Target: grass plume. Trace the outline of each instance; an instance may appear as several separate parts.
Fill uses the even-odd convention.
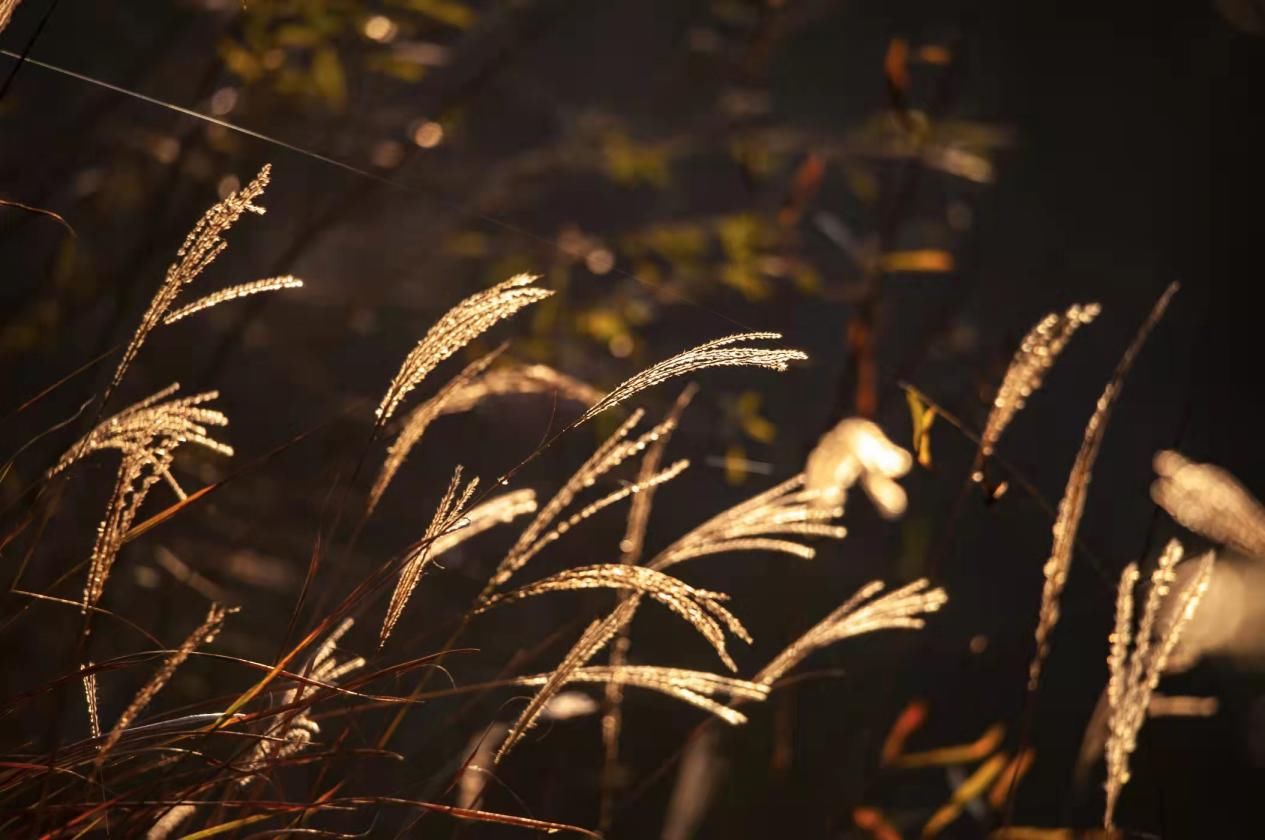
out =
[[[701,556],[739,551],[771,551],[811,560],[816,550],[794,538],[818,537],[841,540],[846,534],[846,528],[831,523],[843,514],[842,504],[823,504],[824,491],[805,489],[805,476],[801,473],[719,514],[672,543],[648,563],[649,568],[661,571],[681,562]]]
[[[1110,674],[1107,689],[1108,715],[1105,751],[1107,768],[1104,828],[1111,831],[1120,793],[1130,779],[1129,759],[1136,746],[1138,734],[1147,716],[1154,692],[1185,627],[1193,616],[1208,585],[1213,563],[1211,551],[1195,561],[1198,565],[1195,575],[1178,596],[1177,608],[1169,612],[1167,620],[1157,628],[1157,621],[1176,577],[1173,571],[1184,555],[1181,545],[1175,540],[1170,542],[1161,556],[1151,577],[1151,585],[1136,634],[1132,633],[1134,589],[1139,577],[1137,566],[1131,563],[1122,574],[1118,588],[1114,629],[1111,635],[1108,665]]]
[[[1162,316],[1178,286],[1172,283],[1154,305],[1119,362],[1099,399],[1085,429],[1081,445],[1071,469],[1053,526],[1051,552],[1043,568],[1044,578],[1041,602],[1035,633],[1036,650],[1029,670],[1028,689],[1034,692],[1038,686],[1042,667],[1049,650],[1051,634],[1059,618],[1059,599],[1067,581],[1077,532],[1085,507],[1094,466],[1103,441],[1107,424],[1128,372],[1154,326]]]
[[[291,275],[282,275],[233,286],[217,291],[184,306],[166,315],[162,321],[162,325],[170,325],[188,316],[226,302],[257,294],[280,290],[300,288],[304,285],[302,280]]]
[[[118,450],[122,456],[105,514],[97,529],[82,603],[85,612],[98,602],[114,561],[141,505],[154,485],[164,479],[181,499],[186,495],[170,472],[176,449],[182,444],[191,443],[221,454],[232,455],[232,448],[209,437],[207,426],[225,426],[228,419],[220,412],[203,405],[218,396],[214,391],[182,398],[167,400],[180,386],[173,384],[102,422],[68,450],[49,472],[49,476],[56,475],[92,452],[110,449]]]
[[[1051,312],[1039,321],[1024,338],[1013,356],[993,401],[980,441],[979,449],[981,458],[989,457],[1006,429],[1017,413],[1023,409],[1029,397],[1041,388],[1045,375],[1056,361],[1072,337],[1080,327],[1093,321],[1102,310],[1098,303],[1072,304],[1064,313]]]
[[[223,237],[245,212],[264,214],[264,208],[253,203],[263,193],[270,180],[271,165],[264,165],[256,177],[242,189],[232,192],[208,210],[194,226],[177,252],[175,262],[170,265],[163,281],[144,314],[112,377],[107,394],[116,388],[152,330],[162,323],[179,297],[182,290],[200,275],[228,246]]]
[[[621,666],[591,666],[579,668],[571,672],[566,681],[570,683],[618,684],[658,692],[695,706],[716,716],[730,725],[740,725],[748,721],[744,714],[715,700],[716,696],[727,696],[750,701],[761,701],[767,698],[769,690],[765,684],[700,671],[649,665],[625,665]],[[516,679],[516,685],[544,685],[552,675],[543,674]]]
[[[549,592],[602,588],[625,589],[656,600],[688,622],[710,643],[725,664],[734,672],[738,669],[725,648],[724,628],[749,644],[752,638],[736,617],[721,605],[729,598],[726,594],[694,588],[673,577],[647,567],[618,564],[604,564],[570,569],[515,590],[492,597],[479,609],[480,613],[498,604],[517,601]]]
[[[422,538],[420,547],[409,557],[401,571],[380,631],[379,648],[385,644],[403,612],[412,593],[424,570],[433,556],[431,552],[432,542],[458,527],[465,507],[478,484],[477,477],[469,481],[462,490],[461,485],[462,467],[458,466],[455,470],[447,489]]]
[[[807,355],[800,350],[769,349],[734,345],[746,341],[780,340],[781,334],[773,332],[750,332],[731,335],[702,344],[657,363],[626,380],[589,407],[574,425],[577,426],[646,389],[680,376],[708,368],[724,366],[746,366],[761,367],[781,372],[786,370],[790,362],[807,360]]]
[[[662,423],[633,439],[628,438],[645,413],[639,409],[617,428],[576,471],[538,512],[533,521],[524,529],[491,576],[480,599],[486,601],[500,587],[546,546],[563,535],[576,524],[609,505],[671,479],[684,470],[688,462],[681,461],[609,494],[596,502],[590,504],[557,525],[552,526],[582,491],[595,485],[597,480],[631,457],[644,451],[674,428],[676,421],[670,417]]]
[[[884,629],[920,629],[925,626],[925,614],[937,611],[947,602],[947,596],[942,588],[931,588],[927,579],[921,579],[879,597],[885,585],[880,581],[873,581],[862,588],[820,622],[787,647],[753,678],[754,682],[771,685],[791,670],[813,652],[847,638]]]
[[[553,295],[552,291],[531,286],[539,277],[527,274],[518,274],[499,284],[466,298],[444,314],[409,353],[389,385],[375,413],[379,428],[392,417],[405,397],[424,380],[434,368],[500,321],[509,318],[525,307]]]

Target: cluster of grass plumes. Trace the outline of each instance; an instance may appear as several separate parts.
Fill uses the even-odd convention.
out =
[[[175,384],[106,417],[105,407],[152,331],[229,300],[303,285],[290,275],[233,285],[178,307],[178,297],[226,247],[223,236],[242,214],[254,213],[271,171],[266,166],[255,180],[210,209],[186,239],[101,396],[99,420],[47,467],[44,481],[73,482],[82,462],[103,452],[120,454],[114,489],[87,562],[87,585],[78,603],[40,592],[39,596],[81,607],[85,622],[64,675],[7,700],[3,715],[27,714],[46,701],[83,703],[72,738],[29,733],[0,766],[0,796],[29,810],[23,815],[0,814],[0,834],[30,825],[33,833],[56,838],[107,829],[121,836],[213,836],[248,829],[321,833],[352,815],[370,821],[391,810],[595,837],[588,827],[482,807],[485,784],[515,770],[510,756],[541,747],[532,736],[576,693],[593,692],[602,756],[597,829],[609,830],[619,793],[625,706],[650,696],[712,725],[743,726],[821,650],[878,631],[923,629],[949,598],[927,577],[891,587],[880,579],[863,584],[836,609],[803,621],[761,668],[747,661],[753,638],[742,618],[761,606],[694,583],[690,575],[710,563],[740,563],[753,552],[785,565],[814,561],[825,547],[848,538],[842,519],[858,489],[887,520],[902,517],[910,501],[901,483],[915,459],[870,420],[844,417],[823,435],[805,459],[727,509],[691,500],[691,524],[673,536],[654,533],[656,501],[691,465],[669,452],[697,390],[692,382],[657,422],[632,402],[655,386],[721,367],[782,374],[807,354],[775,345],[777,332],[743,332],[700,344],[647,367],[607,392],[547,366],[515,362],[508,344],[476,356],[475,342],[552,292],[524,273],[462,299],[425,332],[397,367],[374,411],[362,408],[363,446],[347,454],[355,470],[338,470],[328,497],[359,512],[344,526],[341,506],[322,523],[285,635],[267,662],[231,655],[221,629],[250,619],[250,610],[207,603],[205,619],[178,644],[101,657],[87,628],[98,614],[129,621],[104,607],[107,581],[125,543],[146,536],[135,524],[154,487],[164,481],[178,500],[160,520],[198,501],[174,476],[175,452],[226,457],[234,450],[212,434],[229,423],[212,390],[180,398]],[[1124,574],[1111,659],[1108,826],[1135,741],[1168,658],[1208,582],[1205,566],[1163,628],[1154,628],[1178,555],[1161,558],[1139,631],[1131,637],[1133,569]],[[520,463],[481,480],[414,454],[433,423],[508,396],[545,400],[573,414]],[[1254,551],[1261,545],[1261,508],[1227,476],[1169,453],[1160,458],[1156,497],[1178,520],[1227,544]],[[1034,689],[1045,657],[1103,429],[1124,375],[1168,297],[1164,297],[1122,362],[1093,414],[1056,520],[1030,680]],[[1001,388],[980,452],[991,456],[1002,432],[1075,331],[1098,312],[1090,305],[1046,318],[1025,341]],[[495,617],[509,625],[538,599],[573,612],[535,651],[500,662],[460,643],[468,626]],[[403,493],[404,466],[441,499],[412,522],[412,543],[392,556],[364,557],[357,542],[389,494]],[[626,415],[564,482],[553,489],[513,486],[522,464],[606,411]],[[436,630],[443,621],[415,604],[434,571],[460,547],[466,577],[480,575],[448,641],[419,649],[404,617]],[[394,748],[407,714],[427,715],[429,702],[461,694],[472,699],[456,716],[427,722],[438,729],[459,728],[468,748],[457,762],[421,750]],[[635,660],[643,611],[672,612],[676,634],[719,658],[723,674],[682,662]],[[359,766],[371,762],[418,768],[432,781],[415,799],[361,788]],[[222,670],[196,703],[163,709],[167,688],[195,666]],[[624,519],[621,540],[579,547],[578,526],[617,510]],[[527,689],[522,708],[507,703],[476,724],[468,721],[479,700]],[[117,713],[118,672],[149,671],[132,700]],[[496,677],[475,682],[445,661],[459,652]],[[320,573],[339,560],[356,573],[344,589]],[[488,531],[514,528],[502,553],[482,551]],[[351,633],[356,617],[377,631],[368,641]],[[222,689],[245,673],[254,678],[243,691]],[[557,664],[544,670],[530,660],[553,652]]]
[[[726,639],[753,640],[723,593],[700,588],[666,572],[698,557],[759,551],[811,559],[814,540],[842,540],[843,495],[864,475],[836,476],[828,488],[809,488],[802,473],[708,518],[648,559],[642,557],[656,489],[676,479],[690,463],[666,458],[666,449],[696,388],[690,384],[667,417],[640,431],[644,410],[637,407],[542,505],[528,486],[481,494],[479,478],[464,479],[459,466],[416,542],[397,557],[382,560],[269,662],[252,662],[217,650],[214,641],[233,608],[211,604],[205,620],[170,651],[105,733],[101,730],[115,692],[114,670],[136,668],[146,657],[91,658],[92,636],[81,636],[72,680],[58,680],[16,700],[11,712],[46,694],[73,700],[65,685],[81,685],[87,736],[41,752],[33,738],[0,776],[0,792],[13,801],[44,804],[39,823],[54,834],[102,828],[156,839],[198,830],[211,835],[266,822],[298,828],[328,812],[393,806],[539,830],[588,832],[580,827],[475,808],[482,795],[465,790],[457,804],[332,791],[293,809],[271,807],[258,792],[279,784],[290,765],[347,761],[349,755],[393,761],[389,745],[404,712],[427,698],[424,678],[410,696],[367,691],[374,682],[440,662],[443,650],[390,664],[383,649],[437,558],[495,527],[531,514],[466,615],[465,624],[547,592],[607,591],[614,607],[585,630],[555,668],[545,673],[520,672],[488,685],[456,685],[439,693],[492,691],[498,686],[534,688],[535,694],[487,755],[492,764],[503,762],[569,685],[604,691],[603,742],[615,750],[619,732],[609,727],[611,698],[622,705],[625,689],[654,693],[736,727],[749,719],[737,706],[766,700],[778,677],[820,647],[857,633],[889,627],[915,627],[945,599],[940,590],[903,602],[887,619],[863,620],[880,602],[850,612],[854,625],[835,614],[751,679],[679,666],[628,662],[633,620],[644,603],[658,603],[681,618],[713,648],[728,671],[741,671]],[[448,359],[501,322],[552,293],[524,274],[459,301],[408,353],[368,421],[370,454],[384,431],[393,431],[356,532],[365,526],[432,422],[498,397],[533,395],[586,405],[562,435],[659,384],[717,367],[786,371],[804,352],[750,344],[781,339],[777,333],[746,332],[707,342],[659,362],[605,392],[549,367],[506,362],[506,344],[473,360],[406,413],[404,404]],[[46,470],[45,480],[74,481],[76,464],[97,452],[118,452],[122,462],[92,554],[82,608],[96,613],[122,545],[143,531],[134,525],[154,485],[165,481],[178,499],[171,516],[202,494],[187,494],[172,472],[175,452],[186,445],[220,457],[234,453],[210,431],[228,424],[212,390],[180,398],[175,384],[97,422]],[[289,275],[229,286],[181,306],[178,297],[227,247],[223,236],[243,214],[263,212],[256,203],[271,177],[267,166],[257,178],[210,209],[191,231],[126,347],[101,400],[109,401],[153,330],[243,296],[303,286]],[[627,503],[626,535],[616,546],[586,550],[594,559],[507,590],[507,582],[582,522]],[[262,676],[244,692],[162,712],[163,689],[194,659],[258,671]],[[356,612],[374,611],[385,590],[392,590],[381,618],[376,657],[339,652]],[[342,746],[354,729],[323,724],[327,714],[363,727],[376,711],[395,708],[397,717],[371,749]],[[633,462],[637,473],[610,490],[592,491]],[[591,662],[612,641],[618,644],[608,665]],[[354,541],[334,523],[325,539]],[[93,794],[100,785],[115,792],[108,805]],[[230,799],[247,807],[238,815],[224,810]],[[509,485],[512,471],[489,486]]]

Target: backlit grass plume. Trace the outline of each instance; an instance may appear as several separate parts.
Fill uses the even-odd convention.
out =
[[[473,507],[462,513],[455,527],[443,533],[430,543],[429,558],[432,561],[453,548],[497,525],[509,523],[518,517],[536,511],[537,505],[534,489],[522,489],[495,497]]]
[[[222,303],[261,293],[286,289],[300,288],[304,285],[302,280],[291,275],[283,275],[232,286],[210,294],[178,309],[163,318],[162,325],[170,325],[188,316]]]
[[[186,495],[170,472],[176,448],[185,443],[192,443],[221,454],[232,455],[232,448],[209,437],[207,426],[224,426],[228,419],[220,412],[203,406],[218,396],[217,391],[164,401],[180,387],[174,384],[102,422],[68,450],[49,472],[50,476],[59,473],[90,453],[106,449],[117,449],[122,456],[105,514],[97,529],[82,603],[85,612],[99,601],[109,572],[140,507],[155,483],[164,479],[181,499]]]
[[[525,307],[553,295],[552,291],[531,286],[539,277],[527,274],[518,274],[495,286],[466,298],[442,316],[407,356],[389,385],[375,413],[379,427],[392,417],[405,397],[437,366],[498,322],[512,316]]]
[[[1153,694],[1184,629],[1193,616],[1208,585],[1213,563],[1211,551],[1195,561],[1198,565],[1195,575],[1179,594],[1176,609],[1167,610],[1167,620],[1158,626],[1160,614],[1176,576],[1174,570],[1184,554],[1181,545],[1175,539],[1165,548],[1152,575],[1150,588],[1136,634],[1132,633],[1135,586],[1139,577],[1137,564],[1129,563],[1121,577],[1117,596],[1115,626],[1110,638],[1109,669],[1110,674],[1107,688],[1108,730],[1105,752],[1107,768],[1104,828],[1113,829],[1115,811],[1121,791],[1130,778],[1129,759],[1136,746],[1138,734],[1147,716]]]
[[[228,419],[222,412],[203,406],[220,395],[216,390],[168,400],[179,388],[179,382],[173,384],[128,407],[99,424],[69,449],[47,473],[50,478],[93,452],[114,448],[127,457],[143,457],[151,449],[155,440],[164,439],[174,444],[192,443],[223,455],[232,456],[233,448],[209,437],[207,426],[227,426]]]
[[[510,729],[494,756],[494,763],[500,763],[521,740],[529,729],[535,724],[551,698],[568,682],[572,674],[592,659],[631,619],[639,604],[639,598],[625,600],[606,617],[592,622],[533,697]]]
[[[388,449],[386,457],[369,495],[367,512],[372,512],[380,500],[390,482],[394,477],[415,445],[420,441],[426,430],[435,419],[446,413],[448,404],[458,391],[486,369],[505,348],[504,344],[495,350],[471,362],[447,383],[432,397],[412,410],[404,418],[400,432]]]
[[[221,628],[226,617],[237,609],[213,604],[205,619],[163,663],[150,679],[138,692],[120,716],[98,753],[96,761],[99,766],[135,719],[170,680],[179,666],[185,662],[194,650],[213,641]],[[95,682],[91,700],[95,701]]]
[[[717,695],[752,701],[761,701],[767,698],[770,689],[765,684],[704,672],[677,668],[643,665],[625,665],[616,667],[590,666],[577,669],[568,676],[568,683],[616,684],[655,691],[693,705],[718,717],[731,725],[740,725],[747,721],[746,716],[716,700]],[[544,685],[552,676],[544,674],[519,678],[514,683],[522,685]]]
[[[1151,486],[1152,499],[1167,511],[1172,518],[1187,528],[1213,541],[1258,558],[1265,557],[1265,509],[1229,472],[1210,464],[1192,462],[1175,451],[1162,451],[1155,456],[1154,467],[1158,477]]]
[[[83,685],[89,721],[89,725],[91,737],[95,739],[101,737],[101,730],[99,712],[96,672],[92,671],[83,677]],[[88,661],[88,668],[92,667],[93,663]]]
[[[478,478],[471,479],[462,490],[461,485],[462,467],[458,466],[420,542],[420,547],[410,555],[401,571],[380,631],[379,647],[385,644],[403,612],[420,577],[433,556],[431,552],[432,542],[458,527],[465,507],[477,486]]]
[[[642,452],[676,427],[676,420],[672,417],[635,438],[629,439],[632,430],[645,415],[639,408],[606,439],[538,512],[536,517],[520,535],[492,575],[481,596],[483,602],[546,546],[559,538],[577,524],[605,507],[671,479],[688,466],[688,462],[679,461],[608,494],[600,499],[585,506],[557,525],[553,525],[581,492],[595,484],[597,480],[629,458]]]
[[[590,402],[597,397],[597,391],[590,386],[544,365],[523,365],[488,371],[489,366],[503,350],[504,346],[472,362],[432,397],[406,414],[402,420],[399,433],[388,449],[387,455],[370,492],[367,510],[372,512],[413,448],[417,445],[431,424],[440,417],[470,411],[484,399],[501,396],[536,394],[553,394],[562,399],[580,402]]]
[[[1015,415],[1024,407],[1026,400],[1042,386],[1044,377],[1078,329],[1094,320],[1102,309],[1098,303],[1073,304],[1063,313],[1049,313],[1025,336],[1013,357],[995,396],[980,440],[980,456],[985,459],[992,454],[997,443]]]
[[[6,28],[10,21],[13,13],[20,1],[21,0],[0,0],[0,33]]]
[[[175,262],[169,266],[164,280],[143,316],[114,373],[107,394],[116,388],[152,330],[163,323],[182,290],[202,273],[228,246],[223,236],[240,218],[243,213],[264,214],[264,208],[253,203],[263,193],[269,182],[272,166],[265,165],[254,179],[242,189],[231,193],[220,202],[212,206],[194,226],[177,252]],[[203,298],[201,309],[219,302]]]
[[[741,342],[782,339],[781,334],[773,332],[752,332],[732,335],[705,343],[655,364],[622,383],[587,409],[574,425],[579,425],[641,391],[682,375],[707,368],[725,366],[750,366],[767,368],[780,372],[785,371],[791,361],[804,361],[808,356],[800,350],[768,349],[755,347],[735,346]]]
[[[815,557],[815,549],[794,538],[819,537],[841,540],[846,534],[846,528],[831,523],[842,514],[842,504],[822,504],[824,491],[805,489],[805,476],[801,473],[719,514],[672,543],[648,563],[649,568],[663,570],[683,561],[706,555],[739,551],[771,551],[808,559]]]
[[[751,637],[738,619],[721,604],[729,598],[726,594],[694,588],[673,577],[646,567],[618,564],[605,564],[570,569],[512,591],[492,597],[480,608],[480,612],[502,603],[518,601],[548,592],[603,588],[625,589],[654,599],[691,624],[710,643],[727,667],[736,672],[737,667],[725,649],[724,628],[749,644]]]
[[[1147,337],[1166,309],[1178,286],[1172,283],[1159,298],[1122,357],[1106,386],[1086,427],[1080,448],[1074,461],[1054,523],[1051,552],[1044,566],[1044,580],[1040,609],[1035,633],[1036,651],[1030,667],[1028,684],[1029,690],[1035,690],[1039,682],[1041,670],[1049,649],[1050,636],[1059,618],[1059,600],[1068,577],[1075,540],[1086,502],[1094,465],[1100,450],[1109,418],[1126,376]]]
[[[931,588],[927,579],[921,579],[876,598],[885,586],[881,581],[874,581],[863,587],[843,604],[784,650],[753,678],[753,682],[771,685],[787,673],[813,652],[847,638],[884,629],[920,629],[925,626],[925,614],[937,611],[947,602],[947,596],[942,588]]]

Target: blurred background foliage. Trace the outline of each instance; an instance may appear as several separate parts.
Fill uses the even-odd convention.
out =
[[[48,155],[59,179],[44,177],[33,199],[46,202],[60,189],[58,204],[88,230],[128,216],[182,218],[195,191],[200,198],[233,190],[269,146],[222,124],[240,126],[387,180],[440,218],[415,234],[428,246],[411,272],[415,277],[459,277],[464,288],[487,284],[520,270],[542,271],[561,294],[533,315],[530,336],[515,349],[527,358],[564,365],[584,359],[584,374],[599,379],[657,356],[647,338],[694,304],[742,313],[792,298],[858,306],[856,335],[868,335],[869,308],[885,275],[950,275],[972,224],[974,197],[994,179],[997,155],[1012,141],[1007,126],[964,114],[959,32],[948,23],[867,45],[864,85],[834,74],[813,86],[843,97],[840,115],[821,119],[787,75],[812,28],[838,14],[835,4],[721,0],[662,10],[660,53],[646,59],[598,34],[585,49],[626,51],[636,70],[618,69],[618,86],[644,76],[648,91],[623,102],[594,82],[578,97],[547,88],[538,74],[516,72],[516,63],[579,12],[566,3],[468,3],[446,0],[234,2],[214,0],[144,10],[145,28],[165,33],[133,78],[156,80],[181,67],[181,96],[163,96],[161,82],[136,88],[221,121],[175,120],[163,131],[156,112],[139,124],[109,112],[132,108],[114,100],[87,113],[104,145],[88,160]],[[12,290],[0,350],[11,358],[48,346],[85,311],[132,302],[109,277],[127,273],[161,250],[153,226],[119,233],[108,254],[75,237],[61,237],[48,256],[52,282]],[[285,271],[349,227],[385,186],[361,175],[315,199],[274,270]],[[737,458],[777,437],[777,418],[757,417],[749,395],[728,410],[729,453]],[[858,395],[863,413],[873,414],[875,382],[863,372]],[[120,54],[101,77],[115,81],[132,62]],[[11,215],[0,224],[27,226],[32,221]],[[214,50],[191,49],[210,35]]]

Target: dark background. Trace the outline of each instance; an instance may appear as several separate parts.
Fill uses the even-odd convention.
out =
[[[1056,503],[1094,401],[1145,312],[1170,281],[1184,286],[1130,375],[1099,462],[1081,535],[1095,556],[1077,555],[1031,733],[1038,760],[1018,790],[1016,824],[1091,827],[1101,819],[1100,776],[1083,792],[1071,786],[1071,767],[1102,684],[1115,581],[1127,561],[1151,557],[1176,530],[1147,497],[1152,453],[1167,446],[1229,468],[1254,492],[1265,488],[1257,395],[1260,106],[1265,53],[1260,5],[1237,3],[494,3],[476,7],[468,29],[422,26],[420,38],[447,47],[447,63],[410,82],[364,70],[354,32],[337,36],[348,80],[343,104],[242,82],[217,47],[244,31],[236,4],[87,3],[26,0],[0,46],[201,113],[221,86],[243,91],[228,121],[382,176],[396,186],[31,64],[21,67],[0,102],[0,197],[55,210],[76,230],[73,238],[51,219],[0,206],[0,286],[5,455],[78,408],[113,366],[99,365],[16,417],[10,409],[127,336],[186,229],[215,198],[219,176],[275,165],[264,217],[243,219],[201,289],[289,270],[308,281],[304,291],[230,305],[152,337],[126,386],[128,402],[173,381],[221,390],[239,464],[322,422],[321,430],[124,552],[107,593],[108,604],[164,639],[179,640],[204,612],[205,597],[154,565],[161,546],[244,603],[218,644],[243,656],[274,656],[336,473],[364,443],[372,404],[411,342],[450,304],[519,267],[540,271],[562,299],[554,326],[521,316],[502,330],[518,353],[605,385],[685,346],[747,327],[778,330],[814,360],[783,375],[711,373],[672,450],[695,466],[660,494],[650,540],[656,545],[797,468],[823,428],[855,408],[856,375],[844,336],[862,301],[877,302],[878,421],[897,442],[908,443],[909,415],[897,381],[911,381],[977,430],[1016,341],[1045,312],[1088,299],[1104,304],[1004,439],[1002,454]],[[1011,752],[1017,744],[1050,517],[1016,488],[992,506],[962,489],[974,448],[944,420],[934,427],[935,466],[909,478],[910,513],[896,526],[879,521],[859,493],[849,501],[849,538],[806,565],[762,556],[710,560],[689,569],[689,583],[727,591],[758,643],[738,661],[751,670],[867,580],[934,576],[952,598],[924,633],[875,636],[820,653],[813,664],[847,671],[780,695],[721,741],[731,768],[701,834],[708,836],[861,836],[850,818],[855,805],[879,806],[910,837],[950,792],[943,770],[880,772],[876,753],[893,719],[911,698],[926,698],[931,715],[910,748],[968,742],[1000,720]],[[1216,718],[1149,722],[1118,814],[1121,826],[1166,837],[1258,836],[1256,792],[1265,781],[1260,676],[1244,666],[1205,661],[1171,690],[1221,698]],[[780,281],[758,300],[716,280],[718,265],[666,295],[620,247],[646,225],[740,212],[770,220],[786,205],[797,165],[825,149],[831,161],[810,205],[893,247],[947,247],[957,260],[952,273],[883,275],[876,289],[811,223],[798,226],[794,253],[821,277],[815,291]],[[418,536],[456,459],[478,475],[496,476],[534,447],[552,419],[548,404],[520,401],[433,428],[354,551],[338,555],[323,593],[331,594]],[[877,197],[861,199],[847,170],[856,128],[891,106],[882,60],[892,38],[952,45],[951,67],[916,68],[908,104],[939,118],[1007,129],[1012,142],[991,152],[997,176],[987,185],[870,160]],[[508,764],[487,806],[588,825],[595,821],[600,742],[591,717],[534,736]],[[641,787],[699,722],[693,711],[651,697],[629,703],[625,755],[633,781],[617,815],[615,836],[657,836],[674,773]],[[434,650],[510,536],[484,538],[425,581],[386,655],[400,660]],[[509,711],[493,696],[449,727],[459,703],[415,712],[396,746],[409,755],[408,769],[358,768],[357,784],[421,793],[479,725]],[[74,613],[42,604],[0,638],[5,696],[64,672]],[[481,660],[453,666],[456,679],[474,681],[586,613],[562,596],[498,615],[471,638]],[[87,549],[112,467],[94,460],[90,483],[64,498],[22,584],[39,591]],[[675,148],[666,184],[624,184],[590,160],[594,124]],[[634,649],[648,661],[715,667],[668,616],[638,624]],[[608,301],[645,303],[631,358],[615,358],[582,324]],[[598,562],[622,528],[618,515],[593,522],[540,566]],[[594,445],[588,431],[551,449],[521,479],[547,493]],[[789,139],[777,163],[754,180],[726,158],[734,139],[764,132]],[[73,438],[75,424],[24,452],[1,489],[7,506]],[[169,690],[189,700],[243,688],[251,675],[196,666]],[[572,229],[611,245],[616,271],[589,274],[567,253]],[[734,396],[754,388],[777,437],[763,443],[745,434]],[[735,446],[771,471],[733,486],[717,463]],[[419,114],[445,122],[445,141],[434,150],[412,150],[406,135]],[[767,98],[757,117],[735,116],[717,103],[735,89]],[[124,675],[102,688],[103,715],[113,717],[135,687]],[[963,816],[944,836],[982,837],[997,819]],[[453,256],[450,241],[463,232],[482,236],[477,258]],[[192,464],[191,487],[226,474],[223,460]],[[138,638],[102,639],[99,657],[136,648]],[[372,650],[374,611],[347,646]],[[374,148],[398,142],[404,159],[384,167]],[[570,642],[563,633],[536,663],[547,668]],[[653,412],[675,396],[671,385],[646,397]],[[946,225],[949,206],[966,208],[969,226]],[[416,831],[448,835],[453,826],[429,818]],[[771,765],[773,744],[792,751],[788,766]]]

